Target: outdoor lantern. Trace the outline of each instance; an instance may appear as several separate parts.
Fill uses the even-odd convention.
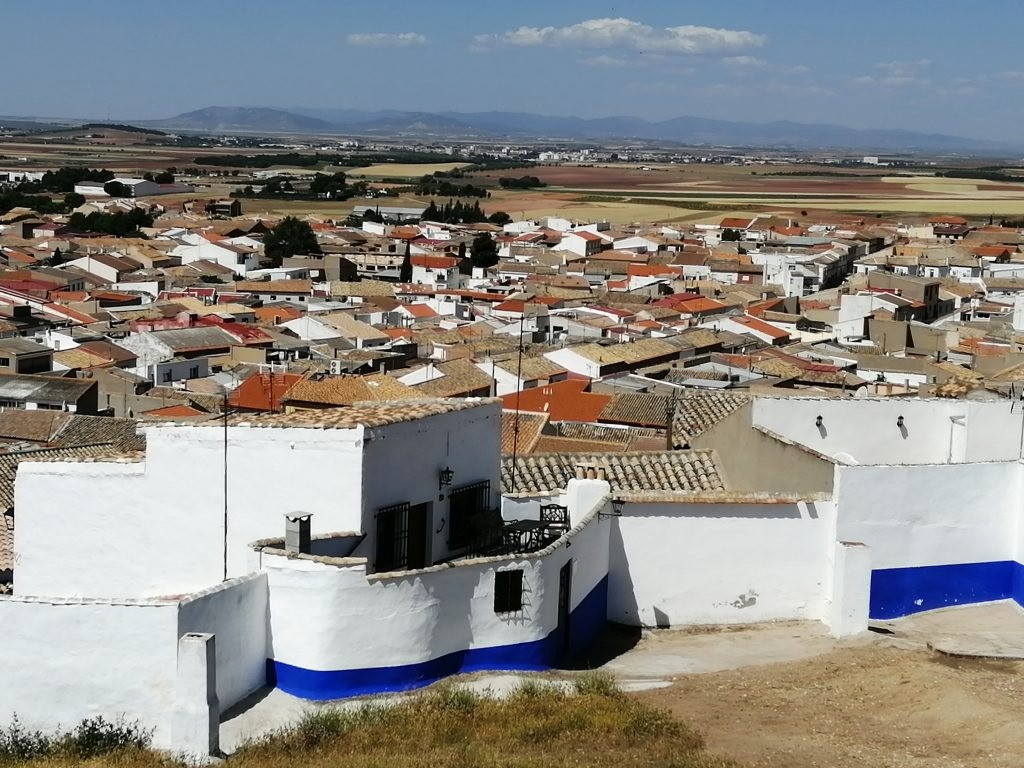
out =
[[[453,480],[454,474],[453,470],[446,466],[445,469],[441,470],[439,474],[439,489],[442,489],[448,486],[450,486]]]
[[[619,498],[614,498],[611,502],[614,516],[621,516],[624,508],[625,503],[623,499]]]
[[[822,416],[818,414],[815,421],[816,427],[821,428],[823,425],[824,421]]]
[[[899,415],[897,420],[896,423],[897,427],[901,429],[904,427],[904,419],[903,415]]]

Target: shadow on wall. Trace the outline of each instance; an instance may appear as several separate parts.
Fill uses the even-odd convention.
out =
[[[620,528],[619,521],[614,521],[609,530],[609,551],[608,584],[609,598],[607,608],[607,618],[609,622],[640,626],[639,607],[635,594],[635,586],[631,576],[630,562],[626,552]]]
[[[629,626],[621,624],[608,623],[602,633],[592,645],[584,651],[574,654],[555,667],[559,669],[570,670],[587,670],[601,667],[634,648],[640,641],[642,634],[642,628],[638,626]]]

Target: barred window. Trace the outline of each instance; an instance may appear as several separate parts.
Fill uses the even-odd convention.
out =
[[[520,611],[523,605],[523,570],[510,570],[495,572],[494,605],[494,613],[504,613]]]

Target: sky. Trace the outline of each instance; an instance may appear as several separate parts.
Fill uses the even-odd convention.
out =
[[[588,117],[632,115],[654,120],[690,116],[757,122],[784,120],[837,124],[857,128],[900,128],[997,140],[1017,140],[1024,121],[1024,57],[1020,55],[1021,0],[776,0],[585,2],[581,0],[516,0],[512,2],[280,0],[35,0],[4,4],[0,14],[6,33],[0,51],[0,71],[7,73],[0,114],[122,120],[162,118],[211,105],[427,111],[515,111]]]

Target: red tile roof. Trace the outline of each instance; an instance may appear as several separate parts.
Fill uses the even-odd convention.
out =
[[[250,376],[241,383],[229,396],[229,404],[233,407],[257,411],[279,411],[281,407],[281,402],[289,390],[297,383],[303,379],[303,375],[284,373],[258,373]]]
[[[778,328],[755,317],[743,316],[737,316],[730,319],[738,324],[752,331],[755,331],[775,339],[789,338],[789,333]]]
[[[607,404],[611,401],[611,396],[590,393],[585,390],[589,387],[589,381],[568,379],[564,381],[525,390],[502,397],[503,407],[508,410],[514,410],[547,413],[551,421],[570,421],[589,422],[596,421]]]
[[[410,258],[413,266],[434,269],[451,269],[457,267],[459,263],[458,259],[454,257],[423,255],[412,255]]]

